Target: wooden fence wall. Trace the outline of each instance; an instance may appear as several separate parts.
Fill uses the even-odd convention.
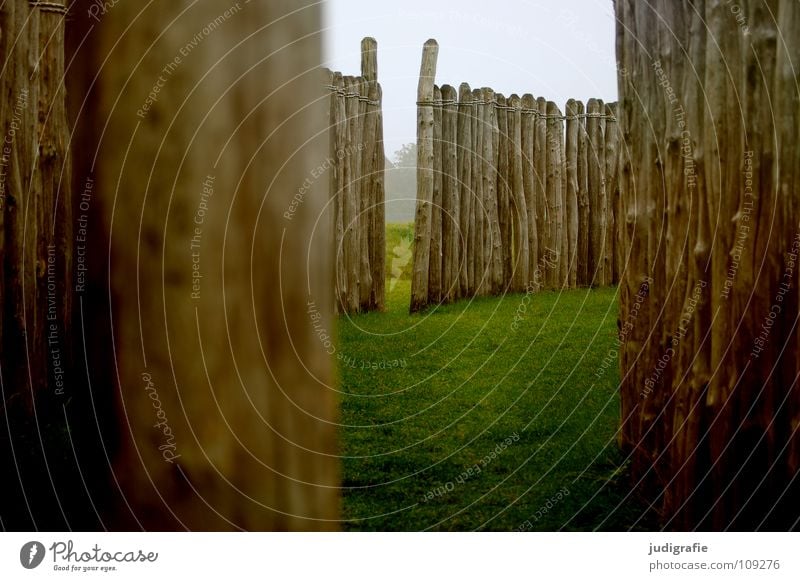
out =
[[[616,1],[621,133],[627,147],[621,174],[621,202],[625,212],[622,245],[626,261],[620,286],[622,444],[631,457],[634,480],[662,514],[669,528],[754,529],[796,529],[800,502],[800,417],[798,311],[798,255],[800,251],[800,99],[795,64],[800,61],[800,5],[792,0],[740,0],[736,5],[720,0],[699,0],[689,3]]]
[[[507,97],[488,88],[473,89],[465,82],[458,87],[434,85],[438,45],[431,39],[424,46],[418,93],[418,168],[411,306],[412,313],[430,305],[472,296],[614,284],[618,279],[621,264],[616,252],[616,208],[620,199],[617,185],[619,144],[615,104],[591,98],[586,105],[570,98],[563,113],[554,102],[527,94]]]
[[[382,90],[377,80],[377,42],[372,38],[363,38],[361,48],[361,77],[344,76],[339,72],[329,72],[330,105],[329,110],[330,142],[329,173],[335,237],[336,263],[335,285],[338,311],[352,313],[383,309],[385,282],[385,198],[384,181],[385,155],[383,139]]]

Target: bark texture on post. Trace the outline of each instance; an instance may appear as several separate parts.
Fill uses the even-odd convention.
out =
[[[522,140],[522,118],[520,98],[516,95],[512,95],[509,101],[510,105],[509,116],[511,136],[510,165],[511,180],[513,199],[512,203],[515,253],[513,263],[513,270],[512,289],[517,292],[524,292],[529,276],[529,271],[528,214],[524,188]]]
[[[359,170],[357,147],[352,147],[358,142],[359,130],[358,100],[359,92],[357,79],[347,75],[344,79],[346,96],[345,97],[347,130],[346,147],[344,151],[345,175],[344,206],[344,226],[345,268],[347,272],[347,310],[354,313],[359,311],[361,292],[360,225],[359,182],[358,178]]]
[[[372,184],[371,180],[372,166],[374,160],[377,129],[377,108],[371,104],[377,96],[377,88],[371,84],[362,76],[359,83],[359,135],[356,148],[358,157],[359,173],[357,187],[359,198],[359,274],[360,290],[359,294],[360,310],[369,311],[372,307],[371,302],[373,294],[372,283],[372,267],[370,261],[372,250],[372,234],[371,230],[373,205],[371,201]]]
[[[91,526],[97,521],[76,463],[85,461],[86,446],[76,453],[71,445],[84,446],[86,422],[91,418],[72,363],[78,338],[72,335],[77,261],[84,267],[85,244],[81,244],[79,260],[74,231],[87,227],[74,212],[79,204],[71,186],[71,164],[64,84],[65,56],[65,8],[63,2],[55,2],[46,9],[18,0],[0,5],[0,53],[2,57],[0,119],[2,147],[0,153],[0,263],[0,383],[3,395],[0,428],[0,462],[7,477],[0,509],[4,530],[61,529]],[[64,435],[68,433],[76,437],[72,444]],[[88,196],[93,192],[93,182],[88,182]]]
[[[484,175],[486,170],[485,163],[485,147],[486,133],[484,125],[484,114],[485,106],[483,89],[474,89],[473,94],[473,100],[476,104],[476,114],[474,122],[475,160],[475,168],[473,172],[473,178],[475,182],[476,203],[474,213],[475,239],[474,244],[475,250],[474,254],[475,264],[474,268],[475,284],[475,293],[480,296],[486,294],[487,274],[485,233],[488,211],[485,192],[486,187]]]
[[[432,38],[424,44],[417,95],[417,198],[415,225],[415,242],[413,252],[413,264],[410,312],[419,311],[428,304],[428,284],[431,243],[430,245],[434,178],[433,155],[434,147],[433,120],[434,83],[438,53],[438,45]]]
[[[604,221],[600,208],[604,207],[603,178],[604,165],[603,161],[603,148],[601,122],[601,101],[597,99],[589,99],[586,109],[587,113],[586,123],[588,140],[587,145],[588,167],[587,183],[589,199],[589,254],[588,273],[589,283],[593,286],[602,285],[604,278],[603,270],[604,266],[603,246],[605,240]]]
[[[547,179],[546,186],[548,204],[549,226],[549,236],[547,252],[553,257],[553,264],[547,270],[548,287],[553,289],[562,287],[563,281],[560,277],[560,263],[563,258],[561,254],[562,247],[561,242],[563,227],[561,168],[561,155],[559,134],[560,122],[556,118],[559,114],[556,104],[549,100],[546,104],[546,119],[547,135],[546,139],[547,165]]]
[[[586,130],[585,108],[583,102],[576,101],[576,111],[579,116],[577,127],[577,146],[578,150],[577,167],[578,191],[578,203],[577,282],[578,286],[587,286],[592,282],[589,276],[590,210],[588,183],[588,142]]]
[[[443,262],[442,283],[442,297],[445,302],[451,302],[457,298],[459,283],[459,254],[458,233],[460,221],[460,212],[456,141],[457,119],[456,92],[455,88],[449,85],[443,85],[442,90],[443,109],[442,114],[442,241]]]
[[[434,89],[433,128],[433,191],[431,209],[431,240],[430,245],[428,302],[436,304],[441,301],[442,293],[442,222],[442,189],[443,185],[442,164],[442,122],[441,91],[439,87],[435,85]]]
[[[97,185],[92,233],[111,244],[92,244],[96,269],[88,274],[111,302],[84,303],[87,334],[109,339],[110,328],[101,326],[107,308],[113,323],[115,353],[113,383],[91,382],[118,391],[119,452],[114,459],[114,482],[124,493],[112,525],[126,529],[171,530],[328,530],[337,528],[340,483],[336,441],[337,404],[332,361],[316,329],[332,330],[333,235],[325,208],[327,179],[312,181],[299,205],[292,202],[311,172],[328,158],[326,76],[321,70],[320,7],[310,2],[280,1],[244,4],[227,12],[208,2],[187,11],[178,3],[155,3],[146,7],[122,1],[106,13],[82,46],[76,60],[89,67],[70,87],[73,94],[84,96],[93,82],[93,108],[76,109],[82,172],[95,171]],[[193,49],[191,58],[176,60],[190,36],[220,17],[221,11],[228,15],[212,30],[213,38]],[[160,74],[164,79],[157,102],[144,101]],[[93,54],[109,58],[100,69]],[[169,35],[162,35],[164,22],[172,22]]]
[[[458,125],[457,132],[457,161],[460,196],[459,233],[459,265],[460,295],[466,297],[471,291],[468,275],[468,269],[471,262],[471,249],[469,245],[469,239],[472,228],[471,215],[474,194],[471,188],[472,182],[472,121],[472,93],[468,84],[462,83],[459,88]]]
[[[606,240],[605,245],[606,265],[605,269],[606,275],[606,284],[618,284],[618,265],[616,256],[618,249],[616,230],[616,215],[618,211],[619,201],[618,176],[619,156],[619,148],[618,127],[616,121],[617,103],[606,103],[605,108],[605,176],[606,206],[604,210],[606,217]]]
[[[539,258],[534,273],[538,273],[537,287],[548,287],[550,282],[549,277],[549,268],[545,262],[544,257],[551,255],[551,226],[552,217],[550,212],[547,185],[548,174],[547,167],[547,154],[548,150],[547,139],[546,100],[542,97],[538,97],[535,106],[537,113],[534,120],[535,139],[534,144],[535,185],[538,249]]]
[[[505,96],[499,93],[496,95],[497,109],[496,113],[499,135],[497,156],[498,162],[497,181],[496,188],[498,199],[498,208],[502,255],[502,281],[511,281],[513,268],[512,249],[513,245],[512,240],[514,231],[511,194],[512,190],[509,178],[509,154],[512,150],[510,143],[507,103]]]
[[[567,199],[567,223],[568,253],[566,258],[568,266],[568,277],[567,286],[574,289],[577,285],[578,257],[578,230],[579,226],[578,205],[579,186],[578,177],[578,130],[579,122],[577,107],[575,101],[570,99],[565,107],[566,123],[565,149],[566,159],[565,165],[566,173]]]
[[[530,94],[524,94],[521,101],[522,112],[521,116],[523,185],[527,214],[527,227],[528,265],[526,281],[526,285],[537,284],[535,273],[539,265],[538,228],[537,191],[534,156],[535,148],[535,129],[534,112],[538,110],[534,97]]]
[[[371,179],[372,185],[371,199],[373,206],[372,212],[373,220],[371,228],[372,236],[371,256],[373,291],[373,297],[372,304],[377,311],[385,310],[386,253],[385,189],[385,172],[386,160],[385,156],[382,105],[382,90],[380,85],[376,83],[377,116],[376,127],[376,146]]]

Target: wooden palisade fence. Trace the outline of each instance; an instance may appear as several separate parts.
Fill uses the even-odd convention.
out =
[[[0,224],[0,389],[1,393],[0,462],[6,475],[0,509],[4,529],[56,529],[68,523],[80,527],[92,520],[81,515],[88,505],[62,503],[59,494],[81,496],[76,468],[61,460],[74,456],[74,445],[59,436],[68,432],[80,441],[81,427],[75,423],[82,406],[66,386],[73,373],[72,307],[73,303],[73,209],[70,182],[69,128],[65,110],[64,65],[65,3],[60,1],[43,3],[14,0],[0,5],[2,101],[0,107]]]
[[[615,260],[616,237],[614,212],[618,201],[617,175],[618,147],[615,105],[590,98],[585,111],[582,102],[570,99],[563,114],[554,102],[528,95],[506,97],[489,88],[471,89],[465,82],[457,89],[449,85],[435,86],[438,44],[431,39],[424,46],[418,93],[418,169],[411,307],[412,313],[426,306],[470,296],[612,284],[617,282],[620,261]]]
[[[700,0],[690,3],[616,1],[622,143],[621,188],[623,215],[620,292],[622,443],[631,456],[634,480],[664,516],[664,525],[673,528],[785,529],[797,526],[797,508],[800,497],[800,417],[798,313],[798,256],[800,252],[800,113],[796,66],[800,59],[800,5],[792,0],[740,0],[734,7],[722,0]]]
[[[339,311],[352,313],[383,309],[385,280],[385,201],[384,182],[385,154],[383,141],[382,90],[377,80],[377,44],[374,38],[363,38],[361,48],[361,77],[344,76],[339,72],[329,72],[330,108],[330,155],[328,159],[336,252],[336,273],[335,278],[336,304]]]

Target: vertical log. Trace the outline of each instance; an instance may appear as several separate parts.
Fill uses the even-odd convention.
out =
[[[457,160],[456,134],[457,126],[457,97],[455,88],[449,85],[444,85],[441,90],[443,103],[442,118],[442,170],[443,178],[442,196],[443,206],[442,217],[443,257],[442,286],[443,301],[450,302],[457,298],[459,285],[459,245],[458,234],[460,222],[460,207]]]
[[[480,218],[479,213],[482,208],[482,202],[480,194],[482,184],[480,176],[481,163],[480,158],[480,125],[478,121],[478,115],[481,99],[479,88],[472,91],[472,92],[471,99],[472,103],[470,120],[472,140],[470,152],[471,172],[471,181],[470,190],[471,194],[469,243],[468,277],[471,296],[477,294],[480,277],[480,253],[477,249],[482,247],[482,233],[477,232]]]
[[[528,265],[526,283],[536,285],[535,274],[536,270],[539,266],[538,229],[537,220],[538,220],[536,204],[537,190],[535,167],[535,128],[534,111],[538,111],[534,97],[530,94],[524,94],[521,101],[521,119],[522,161],[523,185],[527,214],[527,232],[525,237],[528,245]]]
[[[564,258],[562,254],[563,220],[561,166],[560,130],[561,126],[560,113],[554,102],[548,100],[546,109],[547,143],[547,181],[546,185],[548,202],[549,228],[549,237],[548,248],[551,258],[548,262],[547,277],[550,288],[560,288],[562,284],[560,263]]]
[[[346,91],[344,78],[338,71],[334,76],[333,86],[335,86],[334,94],[335,116],[334,136],[335,146],[333,154],[336,180],[335,191],[335,230],[336,252],[337,307],[343,312],[348,311],[348,275],[346,258],[347,254],[345,243],[345,231],[346,227],[345,214],[346,197],[348,170],[344,154],[347,141],[347,117],[345,95]]]
[[[796,219],[800,213],[800,145],[797,138],[800,133],[800,116],[796,115],[800,107],[800,91],[792,89],[796,74],[796,63],[800,61],[800,38],[791,32],[800,30],[800,7],[795,3],[781,1],[778,13],[778,37],[783,39],[778,43],[774,78],[775,96],[775,126],[777,131],[775,168],[776,190],[786,213],[787,220]],[[800,467],[800,433],[796,430],[788,432],[788,442],[785,465],[781,475],[786,481],[797,483]],[[788,407],[784,425],[800,426],[800,386],[795,382],[786,382],[785,386],[790,392],[787,397]],[[779,514],[789,512],[790,502],[798,497],[797,484],[793,485],[783,497],[791,500],[781,502],[776,508]],[[789,341],[795,346],[794,353],[795,360],[792,372],[796,375],[800,370],[800,355],[797,350],[800,343],[800,328]],[[800,289],[796,274],[793,283],[796,289]],[[798,301],[797,291],[794,291],[791,301]]]
[[[568,288],[569,252],[567,202],[566,166],[565,137],[565,123],[564,117],[560,109],[557,109],[558,119],[557,130],[559,159],[558,170],[560,177],[561,188],[560,201],[561,243],[559,255],[559,283],[561,288]]]
[[[361,41],[361,74],[368,84],[368,100],[366,104],[367,120],[364,135],[362,167],[363,192],[366,208],[364,219],[366,225],[362,230],[368,230],[368,253],[370,292],[367,302],[364,306],[366,310],[378,309],[382,311],[385,280],[385,230],[384,221],[379,215],[383,210],[382,198],[380,204],[378,198],[382,197],[383,187],[384,157],[383,146],[381,100],[381,90],[377,80],[378,76],[377,63],[377,42],[374,38],[366,37]]]
[[[524,292],[529,276],[529,268],[528,215],[524,187],[522,137],[522,118],[520,98],[516,95],[512,95],[509,99],[510,106],[509,117],[511,136],[510,164],[511,168],[512,203],[515,253],[513,264],[513,289],[517,292]]]
[[[587,102],[587,116],[586,120],[588,140],[587,144],[588,164],[589,224],[589,250],[588,273],[589,283],[593,286],[604,284],[603,269],[604,218],[603,213],[604,208],[602,160],[602,134],[600,114],[602,104],[598,99],[592,98]]]
[[[483,89],[474,89],[473,94],[473,100],[475,104],[475,116],[473,128],[474,136],[475,165],[473,169],[473,179],[475,186],[475,201],[473,215],[473,225],[475,230],[474,245],[474,276],[475,294],[480,295],[485,294],[486,277],[485,262],[484,224],[486,220],[487,211],[484,193],[484,146],[485,132],[483,118],[485,106],[483,93]]]
[[[472,256],[469,241],[471,229],[471,209],[474,195],[472,188],[472,123],[471,119],[473,114],[472,93],[468,84],[462,83],[459,88],[458,122],[457,135],[458,142],[457,155],[460,195],[459,234],[460,250],[459,254],[460,292],[461,296],[468,296],[471,291],[468,275],[469,267],[472,263]]]
[[[90,503],[77,500],[86,494],[73,465],[77,454],[64,436],[74,423],[89,420],[74,377],[78,367],[71,364],[78,339],[72,335],[73,298],[76,294],[73,273],[73,259],[77,260],[73,216],[73,197],[70,185],[71,157],[68,149],[69,133],[65,110],[64,75],[64,27],[66,10],[62,2],[56,2],[47,10],[19,1],[4,3],[0,9],[0,51],[2,55],[0,121],[3,142],[0,157],[0,258],[2,262],[0,293],[0,383],[3,395],[3,413],[0,422],[0,462],[8,473],[0,506],[4,530],[57,529],[85,526],[94,519],[77,511],[91,511]],[[75,425],[70,435],[82,428]]]
[[[499,129],[497,125],[494,93],[493,89],[485,89],[484,94],[486,106],[484,110],[486,135],[484,143],[485,181],[484,193],[488,210],[486,228],[487,263],[488,283],[487,292],[493,294],[500,292],[502,284],[502,242],[499,224],[497,189],[497,145],[499,141]]]
[[[337,250],[339,242],[336,229],[337,187],[336,136],[336,106],[337,98],[335,88],[335,71],[325,68],[328,83],[327,87],[329,91],[327,125],[328,123],[328,151],[331,164],[328,174],[329,181],[328,185],[330,197],[329,201],[331,220],[330,227],[334,237],[334,245]],[[334,291],[334,314],[340,313],[338,302],[339,298],[338,269],[336,262],[338,256],[338,249],[335,255],[332,282],[332,287]]]
[[[353,76],[345,76],[345,102],[347,118],[347,130],[344,153],[344,158],[346,166],[344,198],[344,228],[345,263],[347,271],[347,311],[354,313],[358,312],[360,303],[361,262],[360,257],[361,244],[360,239],[359,170],[357,151],[359,140],[358,81]]]
[[[359,270],[360,288],[359,295],[360,309],[364,312],[371,310],[373,293],[372,282],[372,267],[370,261],[372,253],[372,205],[371,201],[372,183],[372,165],[374,161],[376,136],[377,109],[373,103],[377,95],[377,88],[362,76],[359,82],[359,139],[356,145],[359,166],[358,179],[359,209]]]
[[[604,146],[606,206],[605,269],[606,284],[616,284],[618,280],[616,273],[615,255],[616,251],[615,236],[616,227],[615,222],[615,209],[618,203],[617,171],[618,165],[618,130],[616,120],[616,103],[607,103],[604,109],[605,123]]]
[[[537,195],[536,201],[537,213],[537,230],[539,241],[539,251],[540,261],[537,265],[540,279],[540,286],[549,288],[551,283],[549,261],[552,254],[552,232],[551,228],[552,222],[549,205],[549,198],[547,182],[548,178],[548,166],[547,161],[548,153],[547,130],[547,105],[544,97],[538,97],[536,102],[538,113],[535,119],[535,135],[534,149]],[[546,263],[544,257],[548,257]]]
[[[386,250],[385,199],[385,168],[386,164],[384,142],[382,107],[382,87],[376,82],[376,92],[377,110],[375,159],[373,165],[372,185],[373,221],[372,229],[373,235],[373,252],[371,256],[373,291],[373,299],[372,303],[377,310],[381,311],[385,309]]]
[[[569,251],[567,256],[568,266],[568,286],[574,289],[577,285],[578,237],[578,147],[578,132],[580,121],[578,117],[577,105],[574,99],[569,99],[565,109],[566,121],[566,145],[565,149],[566,159],[567,211],[567,234]]]
[[[512,241],[514,229],[511,196],[511,187],[509,159],[510,145],[507,104],[507,100],[503,94],[496,94],[497,110],[496,110],[499,133],[498,149],[497,153],[498,163],[497,182],[496,189],[498,197],[498,208],[502,253],[502,279],[504,288],[511,280],[513,269],[512,250],[514,245]]]
[[[598,207],[600,215],[600,230],[599,237],[601,241],[601,246],[598,257],[599,261],[598,268],[600,273],[598,284],[604,286],[609,285],[609,248],[607,244],[609,219],[608,212],[609,205],[606,179],[605,146],[606,125],[605,112],[605,106],[602,100],[598,99],[599,128],[598,132],[599,140],[597,154],[598,152],[599,177],[600,175]]]
[[[442,186],[443,182],[442,167],[442,102],[441,91],[438,86],[434,86],[434,105],[433,114],[434,118],[433,139],[433,185],[430,256],[428,302],[438,303],[442,296]]]
[[[588,286],[591,282],[589,275],[589,260],[590,226],[588,180],[588,154],[585,109],[583,102],[577,100],[576,109],[578,117],[577,130],[577,139],[578,151],[577,155],[578,171],[578,237],[577,282],[578,286]]]
[[[435,40],[431,39],[424,44],[417,95],[417,197],[415,224],[415,242],[413,254],[413,269],[410,312],[417,312],[428,304],[428,277],[430,262],[430,250],[433,190],[434,186],[433,149],[433,93],[438,51],[438,45]]]
[[[111,299],[115,354],[114,390],[119,396],[119,453],[114,459],[115,476],[125,496],[113,526],[126,529],[271,530],[334,529],[338,520],[337,401],[329,386],[334,378],[332,362],[314,328],[332,329],[330,220],[324,215],[325,179],[304,186],[310,171],[326,160],[324,77],[319,71],[321,9],[312,3],[281,1],[243,4],[215,29],[213,42],[203,43],[178,69],[164,68],[184,46],[187,38],[220,16],[220,7],[207,2],[186,13],[177,3],[154,3],[142,19],[140,5],[119,2],[85,40],[74,63],[90,62],[95,53],[108,59],[102,67],[86,72],[72,92],[83,96],[93,84],[98,107],[78,112],[85,168],[96,155],[97,206],[103,209],[91,231],[106,236],[112,244],[92,246],[92,251],[109,270],[89,273]],[[97,326],[105,305],[85,303],[87,334],[107,338],[111,329]],[[166,80],[158,101],[145,111],[141,103],[161,74]],[[152,180],[136,179],[143,167],[152,170]],[[225,149],[210,150],[207,144],[227,142]],[[173,22],[170,35],[163,35],[163,22]],[[301,203],[293,204],[298,191],[306,191]],[[281,20],[280,33],[266,25]],[[192,278],[197,263],[203,278]]]

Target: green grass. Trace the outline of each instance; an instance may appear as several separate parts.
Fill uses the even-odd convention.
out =
[[[402,276],[387,293],[387,312],[340,318],[338,355],[341,376],[344,513],[346,530],[514,530],[528,521],[532,530],[653,529],[653,519],[628,491],[624,459],[615,445],[620,408],[616,391],[618,376],[616,361],[597,374],[614,343],[616,324],[616,288],[530,294],[522,320],[512,326],[524,295],[485,298],[439,307],[414,316],[408,314],[409,282]],[[388,263],[392,261],[391,239],[404,235],[398,226],[387,233]],[[484,458],[509,437],[517,439],[488,460]]]

